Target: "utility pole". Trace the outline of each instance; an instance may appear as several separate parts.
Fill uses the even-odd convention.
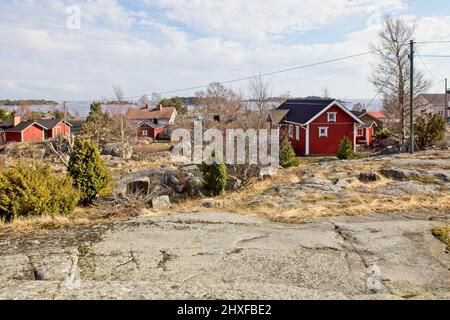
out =
[[[448,105],[448,101],[447,97],[448,91],[447,82],[447,78],[445,78],[445,87],[444,102],[445,100],[444,107],[444,119],[447,123],[449,117],[448,116],[448,110],[447,112]]]
[[[63,101],[64,116],[64,121],[68,120],[67,119],[67,110],[66,101]]]
[[[411,40],[410,43],[410,154],[414,154],[415,141],[414,136],[414,40]]]

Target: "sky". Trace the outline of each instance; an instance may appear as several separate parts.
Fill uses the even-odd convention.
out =
[[[113,85],[121,86],[127,98],[193,87],[295,67],[369,51],[369,44],[376,42],[383,16],[389,15],[402,17],[417,26],[415,41],[450,41],[450,1],[444,0],[192,0],[1,0],[0,5],[0,99],[99,100],[113,96]],[[270,83],[273,96],[288,93],[294,97],[321,95],[325,86],[333,97],[341,99],[374,97],[376,90],[368,81],[375,59],[371,54],[350,59],[270,76],[265,79]],[[429,92],[444,91],[442,78],[450,77],[450,58],[430,58],[422,57],[416,63],[433,85]],[[421,55],[450,55],[450,43],[444,44],[419,44],[416,50]],[[232,89],[247,94],[248,82],[243,81],[229,84]],[[196,90],[186,90],[163,95],[192,96]]]

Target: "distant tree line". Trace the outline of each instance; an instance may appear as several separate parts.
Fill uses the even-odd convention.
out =
[[[49,100],[32,100],[34,99],[28,100],[12,100],[6,99],[8,100],[0,100],[0,106],[18,106],[23,104],[32,105],[58,105],[59,103],[55,101]]]

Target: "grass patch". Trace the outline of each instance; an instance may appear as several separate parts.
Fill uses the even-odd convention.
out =
[[[447,245],[447,249],[448,247],[450,250],[450,227],[437,227],[432,229],[432,234]]]
[[[424,175],[422,176],[415,176],[410,178],[409,180],[416,181],[425,184],[435,184],[437,182],[435,177],[434,176]]]

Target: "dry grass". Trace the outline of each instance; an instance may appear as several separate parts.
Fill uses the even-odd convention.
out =
[[[125,199],[108,199],[98,200],[95,204],[88,206],[80,206],[75,209],[74,213],[68,216],[45,216],[19,217],[8,223],[0,222],[0,233],[25,234],[33,234],[42,232],[48,230],[62,229],[68,227],[87,226],[97,224],[105,224],[120,221],[125,221],[137,216],[148,206],[148,199],[137,194],[135,195],[130,195]]]
[[[280,171],[273,179],[255,182],[250,188],[213,199],[221,203],[219,207],[208,209],[201,207],[201,201],[195,200],[188,201],[175,206],[175,211],[179,212],[200,211],[222,211],[254,216],[261,216],[273,221],[293,223],[297,223],[306,219],[326,216],[355,215],[360,215],[422,211],[450,212],[450,190],[443,190],[435,195],[411,194],[399,197],[387,196],[379,193],[379,189],[393,181],[382,177],[379,181],[368,183],[363,183],[356,179],[360,172],[367,171],[377,171],[382,167],[389,165],[390,160],[387,158],[381,161],[353,161],[346,163],[331,164],[324,170],[315,170],[313,175],[318,178],[326,179],[337,173],[344,173],[349,177],[353,177],[353,182],[342,189],[348,191],[344,197],[338,194],[327,194],[319,191],[301,192],[294,188],[293,193],[287,200],[270,191],[277,187],[284,188],[295,185],[302,180],[311,176],[301,174],[299,168],[292,168]],[[312,167],[324,159],[318,158],[301,158],[301,167]],[[417,158],[448,158],[448,152],[445,156],[440,152],[429,152],[416,155]],[[423,176],[413,180],[425,184],[437,183],[434,177]],[[254,198],[262,199],[258,202],[251,202]],[[408,158],[407,154],[400,157]]]
[[[450,227],[446,226],[448,227],[437,227],[432,229],[432,234],[446,244],[450,251]]]

